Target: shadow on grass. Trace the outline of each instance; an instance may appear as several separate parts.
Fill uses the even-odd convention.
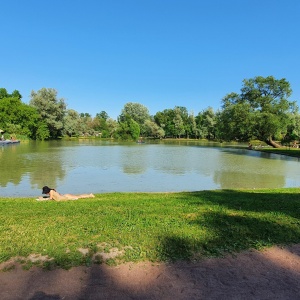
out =
[[[222,192],[216,191],[206,191],[189,193],[187,198],[181,195],[182,199],[187,204],[201,206],[201,211],[197,214],[196,212],[194,218],[188,221],[191,226],[198,226],[210,233],[204,238],[194,236],[185,237],[173,235],[163,237],[160,244],[157,248],[159,258],[164,261],[188,260],[206,256],[221,256],[227,253],[232,253],[250,249],[258,249],[275,245],[284,245],[300,243],[300,198],[298,194],[288,193],[247,192],[224,190]],[[203,208],[208,204],[207,209]]]
[[[291,216],[300,220],[300,189],[298,193],[290,193],[283,189],[282,193],[279,191],[275,193],[248,191],[229,190],[211,191],[202,191],[189,193],[188,200],[190,204],[197,205],[203,205],[203,203],[209,203],[215,205],[219,205],[225,208],[236,210],[250,211],[255,212],[275,212]],[[183,196],[182,200],[186,200]]]
[[[175,235],[162,238],[160,244],[157,248],[157,255],[161,261],[198,260],[204,257],[216,257],[225,255],[229,253],[236,253],[243,250],[254,249],[260,249],[274,245],[282,245],[300,243],[300,227],[291,225],[258,220],[257,218],[235,216],[231,216],[226,214],[213,212],[211,213],[206,213],[201,219],[190,221],[190,224],[204,227],[209,231],[213,233],[211,238],[199,239],[196,237],[180,237]]]

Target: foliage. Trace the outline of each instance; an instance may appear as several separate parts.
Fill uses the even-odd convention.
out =
[[[122,117],[122,122],[120,119],[119,121],[117,130],[116,135],[119,138],[127,140],[136,140],[139,138],[140,132],[140,127],[138,123],[132,119],[129,115],[126,115]]]
[[[117,193],[96,195],[96,198],[62,202],[48,201],[40,202],[30,199],[0,198],[0,263],[14,257],[27,257],[33,253],[53,258],[52,265],[67,268],[78,265],[90,264],[96,253],[100,253],[97,262],[101,263],[101,253],[109,253],[114,247],[120,251],[120,255],[107,263],[118,263],[132,261],[157,261],[200,260],[204,257],[217,256],[249,249],[258,249],[274,245],[281,245],[300,242],[300,210],[299,189],[280,189],[276,190],[224,190],[174,193]],[[80,247],[89,251],[86,255],[79,252]],[[50,266],[48,261],[43,267]]]
[[[14,90],[10,95],[5,88],[0,88],[0,100],[4,98],[15,98],[21,100],[22,97],[20,93],[18,92],[20,91]]]
[[[62,136],[76,137],[81,136],[97,136],[103,138],[114,138],[135,140],[138,136],[156,138],[204,138],[210,140],[241,141],[248,141],[252,139],[257,139],[275,147],[279,147],[278,140],[283,144],[299,140],[300,136],[300,119],[295,102],[288,100],[292,92],[289,82],[285,78],[277,80],[272,76],[264,77],[258,76],[251,79],[244,79],[240,93],[228,93],[222,100],[222,108],[216,112],[210,107],[200,112],[195,117],[193,112],[189,113],[185,106],[176,106],[172,109],[167,109],[157,112],[154,116],[150,116],[148,108],[139,103],[127,102],[117,120],[111,119],[105,111],[101,111],[93,118],[89,113],[77,112],[71,108],[67,110],[64,99],[58,99],[56,89],[44,88],[36,92],[32,91],[30,105],[22,103],[20,93],[16,90],[9,94],[5,88],[0,88],[0,129],[26,135],[33,139],[56,139]]]
[[[123,121],[129,116],[136,122],[140,125],[144,124],[145,121],[149,119],[150,119],[150,117],[148,109],[143,105],[139,103],[135,103],[129,102],[125,104],[119,117],[120,121]]]
[[[242,89],[240,94],[233,93],[229,94],[223,98],[223,110],[220,116],[221,125],[220,126],[222,133],[224,139],[247,141],[253,138],[261,140],[274,147],[280,146],[274,142],[274,139],[279,139],[287,134],[288,125],[291,123],[291,115],[295,114],[297,110],[296,104],[287,100],[292,92],[289,82],[284,79],[278,80],[271,76],[265,77],[258,76],[252,79],[244,80]]]
[[[185,128],[186,132],[186,136],[187,138],[191,137],[194,138],[198,138],[199,136],[199,129],[197,127],[196,119],[193,113],[191,113],[188,117]]]
[[[201,138],[205,138],[210,140],[216,138],[216,127],[217,119],[216,115],[211,107],[210,107],[201,112],[200,111],[196,117],[196,121],[198,133]]]
[[[2,98],[0,100],[0,128],[5,131],[14,134],[26,135],[33,138],[37,129],[37,125],[39,118],[39,116],[36,110],[28,105],[22,102],[20,93],[18,91],[14,91],[12,94],[8,94],[5,89],[1,89],[0,93]]]
[[[96,132],[99,132],[100,136],[104,138],[108,138],[112,136],[112,135],[110,132],[109,125],[110,121],[107,121],[110,119],[108,115],[105,111],[101,111],[100,113],[97,113],[95,118],[94,118],[92,122],[92,126]]]
[[[74,110],[70,109],[66,111],[66,115],[64,117],[64,133],[70,137],[75,136],[79,136],[81,131],[81,122],[79,114]]]
[[[40,121],[38,124],[38,126],[35,137],[36,140],[42,140],[42,141],[46,140],[50,138],[50,133],[47,125],[44,121]]]
[[[162,128],[165,132],[166,137],[174,137],[175,135],[175,130],[173,121],[175,116],[173,109],[166,109],[161,112],[157,112],[154,117],[155,122]]]
[[[120,122],[124,122],[128,115],[131,118],[139,125],[141,134],[144,135],[145,131],[145,121],[150,120],[150,116],[148,108],[147,108],[143,105],[139,103],[135,103],[129,102],[125,104],[119,117]]]
[[[10,96],[5,88],[0,88],[0,99],[6,98],[10,97]]]
[[[189,133],[190,125],[189,121],[189,116],[186,108],[184,107],[179,106],[175,106],[174,109],[166,109],[161,112],[157,112],[154,117],[155,122],[165,131],[165,135],[168,137],[179,137],[179,138],[183,135],[187,136]]]
[[[157,125],[154,121],[148,120],[146,120],[144,124],[144,130],[145,128],[144,135],[148,137],[159,138],[163,138],[165,135],[165,133],[163,129]]]
[[[118,127],[118,122],[114,120],[111,118],[110,118],[106,121],[108,133],[110,138],[112,138],[117,131]]]
[[[102,112],[96,114],[96,118],[103,119],[106,121],[108,118],[109,120],[109,118],[108,114],[104,111],[100,111]]]
[[[64,121],[64,117],[66,112],[66,106],[65,102],[63,98],[57,99],[57,90],[50,88],[43,88],[36,92],[32,90],[31,95],[30,105],[36,108],[41,117],[42,121],[47,125],[50,136],[49,137],[53,139],[63,136]]]
[[[174,130],[175,136],[178,136],[179,138],[182,137],[180,136],[185,134],[185,128],[184,117],[187,117],[185,116],[186,115],[182,116],[182,109],[178,107],[175,107],[174,112],[174,116],[173,120],[174,126]]]

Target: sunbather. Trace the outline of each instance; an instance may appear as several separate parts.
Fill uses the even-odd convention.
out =
[[[63,195],[59,193],[54,189],[47,186],[44,186],[42,189],[42,194],[50,195],[49,196],[49,200],[61,201],[62,200],[76,200],[80,198],[93,198],[95,197],[94,194],[82,194],[78,195],[68,194],[63,194]],[[45,200],[45,198],[43,197],[39,197],[39,200]]]

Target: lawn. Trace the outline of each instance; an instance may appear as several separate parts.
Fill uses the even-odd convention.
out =
[[[300,149],[298,148],[287,147],[277,148],[273,148],[269,147],[271,148],[257,148],[257,152],[258,151],[264,152],[277,154],[289,156],[300,158]]]
[[[131,261],[158,261],[199,260],[205,257],[219,256],[248,249],[259,249],[270,246],[300,243],[300,189],[290,188],[271,190],[224,190],[172,193],[121,193],[97,194],[96,198],[62,202],[48,201],[41,202],[27,198],[0,198],[0,263],[19,256],[21,262],[30,268],[32,262],[27,259],[31,253],[52,259],[36,263],[47,267],[56,267],[69,268],[74,266],[105,262],[109,264],[116,264]]]

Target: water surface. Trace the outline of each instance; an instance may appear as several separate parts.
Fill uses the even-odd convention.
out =
[[[158,143],[147,143],[143,144],[131,143],[120,143],[100,141],[79,140],[79,141],[30,142],[0,147],[0,196],[14,196],[23,197],[40,196],[42,186],[47,185],[56,189],[62,193],[80,193],[129,192],[151,192],[192,191],[218,189],[245,188],[271,188],[296,187],[300,186],[299,163],[298,159],[274,154],[263,153],[235,147],[216,147],[216,144],[210,144],[198,142]]]

